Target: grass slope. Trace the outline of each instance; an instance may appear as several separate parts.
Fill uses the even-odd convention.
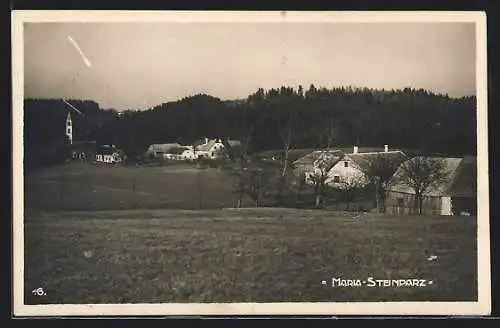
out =
[[[25,291],[27,304],[69,303],[228,302],[317,301],[447,301],[476,300],[476,219],[471,217],[378,217],[367,215],[356,217],[334,217],[327,212],[314,211],[260,209],[248,210],[175,211],[171,210],[82,212],[68,212],[28,215],[25,220]],[[372,287],[340,288],[324,287],[321,282],[336,277],[351,279],[365,279],[369,276],[380,279],[424,279],[434,281],[429,287],[413,288],[376,288]],[[30,291],[41,286],[46,292],[46,296],[33,296]],[[428,261],[429,255],[437,255],[436,261]]]
[[[25,206],[28,211],[45,210],[55,211],[60,210],[119,210],[143,208],[206,209],[233,207],[236,201],[236,196],[233,191],[233,182],[226,172],[214,168],[201,170],[185,165],[173,165],[162,167],[137,167],[115,166],[110,167],[85,164],[72,163],[27,175],[25,179]],[[245,199],[244,206],[252,204],[251,200]]]

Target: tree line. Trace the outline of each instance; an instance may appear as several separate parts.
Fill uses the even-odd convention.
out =
[[[52,163],[64,157],[67,142],[64,136],[64,123],[68,110],[72,114],[74,129],[73,141],[94,140],[100,143],[117,145],[131,158],[140,157],[151,143],[177,142],[190,145],[195,140],[205,137],[241,140],[245,153],[279,149],[286,155],[289,150],[296,148],[324,148],[342,145],[377,146],[388,144],[393,148],[416,149],[427,152],[455,155],[476,155],[476,100],[474,96],[455,98],[418,89],[380,90],[364,88],[341,87],[328,89],[311,85],[305,90],[301,86],[294,88],[284,86],[267,90],[261,88],[243,100],[226,101],[204,94],[193,95],[176,101],[164,103],[147,110],[130,110],[119,112],[114,109],[102,109],[95,101],[67,100],[83,114],[78,114],[60,99],[26,99],[24,103],[25,154],[32,165],[43,163]]]

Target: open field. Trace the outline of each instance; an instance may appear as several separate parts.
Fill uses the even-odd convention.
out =
[[[119,210],[143,208],[206,209],[233,207],[236,200],[233,190],[233,182],[226,173],[219,169],[213,168],[200,170],[186,165],[173,165],[161,167],[148,167],[110,166],[79,163],[68,164],[28,174],[25,178],[25,206],[28,211],[47,210]],[[251,204],[251,200],[245,199],[244,206]]]
[[[249,209],[245,210],[224,210],[188,211],[175,210],[50,212],[27,215],[25,219],[25,292],[27,304],[54,303],[191,302],[340,301],[476,301],[477,272],[476,253],[476,219],[472,217],[379,217],[366,214],[356,217],[336,217],[330,212],[306,210]],[[337,288],[322,286],[322,280],[331,282],[332,277],[363,280],[370,276],[379,279],[423,279],[434,282],[426,287],[385,288],[368,286]],[[39,286],[45,290],[46,296],[33,296],[31,291]],[[432,255],[438,256],[433,262],[427,259]]]
[[[141,167],[116,165],[112,166],[77,163],[67,164],[26,174],[24,183],[25,187],[25,210],[31,213],[38,211],[112,210],[145,209],[186,209],[190,210],[231,208],[236,206],[237,198],[234,187],[234,179],[224,167],[199,169],[192,164],[179,164],[160,166]],[[302,193],[302,202],[292,198],[289,206],[297,207],[314,208],[315,200],[312,187]],[[356,204],[368,211],[373,207],[373,198],[371,193],[362,195],[350,205],[352,209],[356,208]],[[246,164],[268,170],[277,170],[274,165],[263,162],[252,162]],[[330,209],[345,210],[347,205],[335,200],[328,203]],[[254,201],[244,196],[242,207],[254,207]],[[271,205],[274,199],[268,199]]]

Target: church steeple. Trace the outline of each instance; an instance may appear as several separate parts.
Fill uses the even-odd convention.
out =
[[[72,121],[71,116],[69,110],[67,115],[66,122],[66,135],[68,138],[71,145],[73,140],[72,125]]]

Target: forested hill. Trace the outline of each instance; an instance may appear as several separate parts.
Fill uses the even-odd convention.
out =
[[[75,123],[75,139],[92,139],[100,142],[117,144],[132,156],[141,154],[149,144],[173,141],[187,143],[204,136],[210,137],[235,138],[247,143],[250,152],[283,148],[283,136],[292,131],[293,147],[305,148],[341,145],[380,146],[388,144],[392,147],[417,149],[433,152],[474,155],[476,150],[476,100],[474,96],[457,99],[420,90],[408,88],[401,90],[380,90],[345,88],[317,88],[312,85],[307,89],[285,87],[267,90],[260,89],[243,100],[224,101],[204,94],[200,94],[162,104],[145,111],[132,110],[123,112],[119,115],[115,110],[100,110],[97,103],[89,101],[71,101],[84,115],[73,114],[81,123]],[[47,143],[64,135],[64,124],[57,130],[58,123],[71,109],[60,100],[32,100],[25,101],[25,117],[27,142],[36,139],[44,133],[42,142]]]

